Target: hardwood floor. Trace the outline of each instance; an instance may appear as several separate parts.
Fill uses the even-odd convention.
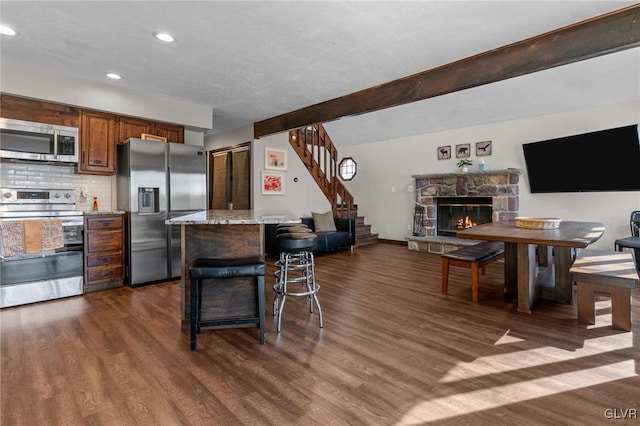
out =
[[[321,288],[319,295],[324,315],[324,329],[319,330],[317,314],[309,315],[306,299],[288,299],[283,315],[282,333],[277,335],[271,314],[273,266],[269,265],[267,345],[259,345],[257,328],[201,331],[196,352],[189,352],[188,330],[180,330],[180,286],[177,281],[137,288],[111,289],[76,297],[1,310],[1,425],[328,425],[517,424],[599,424],[616,417],[615,424],[638,424],[640,416],[639,340],[640,290],[633,290],[631,333],[610,328],[610,304],[604,296],[598,303],[596,327],[578,323],[576,306],[543,301],[530,315],[517,312],[514,300],[503,300],[501,289],[503,263],[489,264],[486,275],[481,275],[478,304],[470,303],[470,270],[452,267],[448,297],[440,294],[440,256],[410,251],[404,245],[381,243],[316,258],[316,272]]]

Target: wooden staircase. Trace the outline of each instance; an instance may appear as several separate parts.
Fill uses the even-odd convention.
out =
[[[339,217],[352,217],[356,219],[356,246],[362,246],[377,243],[378,234],[371,234],[371,225],[366,225],[364,217],[358,216],[357,209],[352,196],[339,178],[337,171],[338,163],[338,156],[337,151],[330,138],[321,124],[317,124],[289,131],[289,142],[332,206],[333,214]]]

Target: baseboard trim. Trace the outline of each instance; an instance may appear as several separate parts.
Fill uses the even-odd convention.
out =
[[[379,238],[378,241],[380,243],[390,244],[399,245],[405,245],[407,244],[406,240],[401,241],[397,240],[383,239]]]

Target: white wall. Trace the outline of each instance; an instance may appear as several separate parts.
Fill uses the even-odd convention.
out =
[[[254,173],[252,177],[254,190],[253,199],[253,205],[255,209],[283,209],[288,210],[301,217],[308,217],[313,212],[326,212],[331,210],[331,205],[315,182],[313,178],[289,143],[288,132],[269,136],[253,141],[253,162],[252,169]],[[287,150],[287,171],[283,172],[285,177],[284,195],[261,195],[261,172],[265,171],[265,147]]]
[[[192,104],[142,92],[137,92],[118,88],[116,83],[109,84],[83,80],[58,73],[53,70],[40,70],[11,61],[3,60],[0,77],[0,89],[5,93],[45,100],[81,107],[183,125],[195,131],[202,131],[213,128],[213,113],[211,107]]]
[[[224,148],[244,143],[253,140],[253,126],[248,126],[231,131],[214,135],[205,136],[204,141],[204,146],[205,150],[210,151],[215,149]]]
[[[288,142],[288,132],[273,135],[259,139],[253,139],[253,126],[248,127],[234,131],[205,137],[205,149],[209,150],[236,145],[248,141],[252,141],[252,170],[251,201],[254,209],[263,210],[288,210],[300,217],[310,216],[311,212],[325,212],[331,210],[331,205],[316,184],[304,165]],[[285,176],[284,195],[261,195],[261,172],[265,171],[265,147],[287,150],[287,170],[283,172]]]
[[[411,175],[453,172],[457,170],[455,157],[448,160],[437,160],[436,151],[438,146],[470,143],[472,148],[472,158],[477,165],[478,159],[475,155],[475,142],[489,140],[493,142],[492,155],[483,157],[490,169],[518,168],[523,170],[520,180],[520,216],[557,217],[567,220],[596,221],[605,223],[605,235],[592,248],[613,250],[613,240],[629,234],[628,224],[630,211],[640,209],[640,192],[619,192],[531,194],[529,190],[522,148],[523,143],[631,124],[640,123],[640,103],[633,102],[594,109],[515,120],[379,142],[339,148],[340,157],[352,156],[359,167],[354,181],[344,183],[357,201],[359,215],[365,216],[367,223],[372,225],[372,232],[379,233],[380,239],[403,240],[411,234],[407,227],[412,223],[415,194],[407,190],[409,185],[414,185]],[[584,167],[598,167],[587,163]]]

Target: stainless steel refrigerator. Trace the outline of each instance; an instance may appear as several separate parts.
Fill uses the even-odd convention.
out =
[[[117,146],[117,209],[126,212],[126,272],[127,282],[133,286],[175,278],[181,276],[180,253],[180,230],[178,226],[165,225],[165,219],[188,214],[206,209],[206,157],[202,147],[130,138],[127,143]]]

